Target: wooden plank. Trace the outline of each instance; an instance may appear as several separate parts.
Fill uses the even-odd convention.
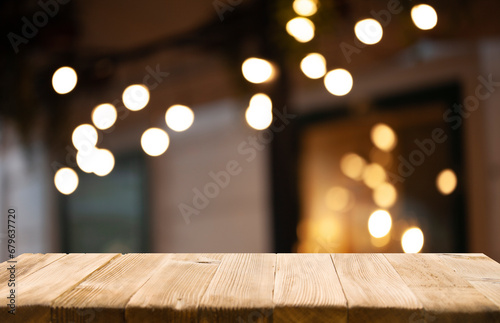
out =
[[[66,291],[73,288],[82,280],[94,271],[107,263],[113,258],[119,256],[119,254],[69,254],[60,258],[46,266],[19,280],[19,290],[16,296],[16,312],[15,319],[19,322],[50,322],[51,304],[57,297]],[[8,314],[6,306],[3,301],[0,305],[0,322],[7,322],[12,319],[12,315]],[[8,286],[0,286],[0,295],[6,295]]]
[[[274,302],[275,306],[273,316],[273,323],[288,322],[347,322],[347,305],[343,290],[329,254],[278,254],[277,258],[274,288]]]
[[[494,303],[500,307],[500,264],[483,254],[440,254],[439,257],[443,262],[454,270],[463,278]]]
[[[411,322],[411,317],[422,316],[422,305],[384,256],[381,254],[331,254],[332,258],[346,297],[348,305],[348,314],[349,322]]]
[[[272,322],[273,295],[274,275],[275,270],[276,254],[224,254],[221,262],[212,280],[200,302],[200,322]]]
[[[9,271],[4,269],[10,266],[15,264],[15,273],[16,279],[20,279],[31,274],[57,260],[66,255],[67,254],[62,253],[42,254],[25,253],[13,259],[11,259],[17,263],[8,263],[7,261],[0,264],[1,271],[0,272],[0,286],[4,286],[6,285],[10,275]]]
[[[95,271],[76,286],[58,297],[53,302],[52,321],[57,322],[87,322],[90,318],[93,323],[119,322],[125,322],[125,306],[137,290],[155,273],[159,266],[165,259],[165,254],[126,254],[111,260],[106,266]]]
[[[425,317],[427,321],[449,322],[500,322],[500,309],[446,264],[440,261],[439,255],[434,254],[385,254],[385,256],[394,267],[406,283],[423,304],[425,312]]]
[[[222,259],[222,254],[167,254],[167,259],[150,279],[135,293],[126,306],[126,321],[139,323],[146,322],[198,322],[198,307],[201,299],[209,285]]]

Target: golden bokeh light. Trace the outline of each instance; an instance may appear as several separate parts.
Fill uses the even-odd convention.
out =
[[[372,236],[370,236],[370,241],[372,245],[378,248],[380,248],[386,246],[391,240],[391,234],[386,234],[385,236],[378,238],[376,238]]]
[[[325,199],[326,206],[331,210],[337,212],[344,212],[348,210],[352,206],[354,202],[354,197],[350,191],[342,187],[336,186],[331,188],[326,192]]]
[[[436,185],[440,193],[444,195],[448,195],[452,193],[456,188],[457,184],[457,179],[456,175],[453,170],[449,169],[445,169],[439,173],[436,179]]]
[[[87,151],[93,149],[97,143],[98,137],[97,130],[90,124],[82,124],[75,128],[72,134],[72,141],[74,146],[78,151],[82,150]]]
[[[124,91],[122,97],[123,102],[126,108],[132,111],[138,111],[144,108],[148,104],[150,97],[149,91],[147,87],[143,85],[139,84],[135,84],[127,87]]]
[[[376,238],[380,238],[386,236],[390,232],[392,225],[392,220],[391,216],[388,211],[382,210],[377,210],[372,213],[369,218],[368,223],[368,228],[370,235]]]
[[[308,42],[314,38],[315,32],[315,27],[313,22],[307,18],[301,17],[297,17],[292,19],[286,24],[286,28],[287,32],[299,42],[303,43]]]
[[[383,183],[376,187],[373,192],[373,199],[375,203],[378,207],[384,208],[388,208],[392,207],[395,203],[397,199],[397,192],[395,188],[392,184],[388,183]]]
[[[382,38],[383,34],[383,30],[381,25],[376,19],[368,18],[370,19],[365,19],[357,22],[354,29],[356,37],[363,43],[370,45],[378,43]]]
[[[150,128],[145,131],[141,137],[141,145],[145,153],[153,157],[158,156],[162,154],[166,151],[168,147],[170,142],[168,134],[164,130],[157,128]]]
[[[71,194],[75,191],[78,186],[79,181],[77,173],[73,169],[66,167],[59,169],[56,173],[54,177],[54,183],[57,190],[61,193],[65,195]]]
[[[411,17],[414,23],[419,29],[424,30],[429,30],[435,27],[437,23],[438,19],[437,14],[435,10],[432,6],[425,4],[420,4],[414,6],[411,11]]]
[[[245,117],[247,122],[249,126],[257,130],[263,130],[268,128],[271,124],[273,120],[273,115],[272,110],[266,105],[257,105],[253,104],[248,106],[245,113]]]
[[[191,127],[194,121],[194,114],[192,110],[188,107],[184,105],[174,105],[167,109],[165,116],[165,120],[168,127],[173,130],[177,132],[181,132],[186,130]]]
[[[340,69],[335,69],[327,73],[324,78],[324,84],[327,90],[332,94],[338,96],[342,96],[347,94],[351,91],[353,84],[353,79],[351,75],[347,70],[339,68]]]
[[[302,59],[300,66],[303,73],[309,78],[314,79],[318,79],[324,76],[326,72],[326,60],[321,54],[317,53],[309,53],[306,57]]]
[[[87,173],[93,173],[95,168],[96,156],[96,154],[98,149],[94,147],[90,148],[92,149],[86,150],[81,150],[77,152],[76,157],[77,164],[79,168],[83,171]]]
[[[387,177],[386,173],[382,166],[376,163],[371,163],[365,167],[363,174],[363,182],[369,187],[373,189],[374,189],[383,183],[384,183]]]
[[[56,70],[53,75],[52,80],[52,85],[54,90],[59,94],[66,94],[72,91],[76,87],[78,77],[74,69],[68,66],[64,66]]]
[[[371,140],[376,147],[384,151],[389,152],[393,150],[397,143],[397,137],[393,129],[387,125],[382,123],[378,123],[372,127],[370,134]]]
[[[294,10],[296,14],[303,16],[310,16],[314,15],[317,11],[317,0],[295,0],[292,5]]]
[[[366,162],[363,158],[358,155],[354,153],[349,153],[344,155],[341,159],[340,164],[340,168],[343,174],[352,179],[357,180],[361,179],[364,172],[366,166]]]
[[[117,119],[117,113],[116,109],[113,105],[105,103],[107,104],[101,104],[95,107],[92,113],[92,120],[94,124],[97,129],[104,130],[109,128],[114,125]]]
[[[93,171],[96,175],[101,176],[105,176],[109,174],[113,169],[115,164],[115,160],[113,155],[109,150],[105,149],[97,149],[94,156],[95,160],[92,166],[93,166]]]
[[[424,244],[424,237],[423,233],[420,228],[415,227],[409,229],[404,232],[401,241],[402,248],[405,253],[416,253],[420,252]]]
[[[258,93],[254,95],[253,95],[251,99],[250,98],[249,106],[258,106],[264,109],[269,109],[267,110],[272,111],[272,102],[269,96],[263,93]]]
[[[274,72],[274,68],[272,64],[268,61],[263,59],[253,57],[245,60],[242,65],[242,73],[245,79],[250,82],[257,84],[266,82],[272,79]]]

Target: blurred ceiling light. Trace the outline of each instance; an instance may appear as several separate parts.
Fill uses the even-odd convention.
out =
[[[392,128],[387,125],[382,123],[378,123],[372,127],[370,135],[372,141],[375,146],[381,150],[388,152],[392,151],[396,145],[397,141],[397,137],[395,133]]]
[[[293,8],[296,13],[297,14],[303,16],[309,16],[314,15],[317,11],[317,0],[295,0],[293,3]]]
[[[78,151],[83,150],[87,151],[93,148],[97,144],[98,134],[96,129],[92,125],[88,124],[82,124],[75,128],[72,134],[72,141],[74,146]]]
[[[249,103],[250,106],[260,106],[260,107],[268,109],[270,111],[272,111],[272,102],[269,96],[263,93],[258,93],[254,95],[253,95]]]
[[[353,203],[353,197],[350,191],[342,187],[331,187],[327,192],[325,197],[325,201],[326,205],[330,210],[338,212],[343,212],[348,210]]]
[[[144,132],[141,138],[141,145],[146,154],[153,156],[158,156],[164,153],[167,149],[169,145],[169,137],[167,133],[163,130],[158,128],[150,128]]]
[[[343,174],[352,179],[358,180],[361,179],[363,174],[366,163],[364,159],[358,155],[353,153],[348,153],[341,158],[340,164],[340,168]]]
[[[326,60],[321,54],[317,53],[309,53],[306,57],[302,59],[300,66],[303,73],[308,77],[312,79],[316,79],[320,78],[324,76],[326,72]]]
[[[68,195],[74,192],[78,186],[79,181],[77,173],[73,169],[65,167],[58,170],[54,177],[54,183],[56,188],[59,192],[63,194]]]
[[[439,173],[436,179],[436,185],[440,193],[444,195],[448,195],[452,193],[455,189],[457,185],[457,179],[456,175],[453,170],[449,169],[445,169]]]
[[[378,43],[382,39],[383,31],[382,27],[378,21],[374,19],[370,18],[369,19],[365,19],[357,22],[354,29],[356,37],[363,43],[370,45]]]
[[[142,109],[148,104],[150,96],[149,91],[146,86],[138,84],[134,84],[127,87],[124,91],[122,97],[123,102],[126,108],[132,111],[137,111]]]
[[[265,106],[257,105],[249,105],[245,113],[245,117],[248,125],[257,130],[263,130],[269,127],[273,120],[273,115],[272,110]]]
[[[414,227],[409,229],[405,231],[402,237],[401,244],[404,252],[407,253],[416,253],[420,252],[423,246],[424,242],[424,236],[422,231],[418,228]]]
[[[350,92],[352,88],[353,84],[353,80],[351,74],[347,70],[338,68],[327,73],[324,79],[324,83],[327,90],[334,95],[339,96],[343,96]]]
[[[274,73],[274,69],[272,64],[268,61],[263,59],[251,57],[244,61],[242,65],[242,71],[244,78],[248,81],[252,83],[257,83],[255,84],[263,83],[269,81],[273,77]]]
[[[92,120],[96,128],[103,130],[107,129],[114,125],[116,121],[117,117],[117,113],[116,109],[113,105],[105,103],[107,104],[102,104],[95,107],[92,113]]]
[[[98,149],[94,147],[90,149],[85,151],[78,151],[76,155],[76,159],[78,167],[83,171],[87,173],[93,173],[95,168],[96,154],[96,153]]]
[[[177,132],[181,132],[186,130],[191,127],[194,121],[194,114],[192,110],[188,107],[183,105],[173,105],[166,111],[165,118],[166,123],[169,128]]]
[[[378,207],[387,208],[392,207],[395,203],[397,199],[397,192],[395,188],[392,184],[388,183],[382,183],[382,184],[376,187],[373,192],[373,199],[375,203]]]
[[[115,160],[113,155],[109,150],[105,149],[98,149],[95,153],[95,160],[93,164],[93,171],[96,175],[101,176],[105,176],[109,174],[113,169],[115,164]]]
[[[372,213],[369,218],[368,225],[369,232],[372,236],[376,238],[380,238],[386,236],[390,232],[392,225],[392,219],[388,211],[382,210],[377,210]]]
[[[52,79],[52,85],[55,91],[59,94],[65,94],[71,92],[75,87],[77,83],[77,75],[74,69],[70,67],[65,66],[58,69],[54,72]]]
[[[411,16],[414,23],[419,29],[424,30],[429,30],[435,27],[438,19],[437,14],[435,10],[432,6],[425,4],[420,4],[414,6],[411,11]]]
[[[291,20],[287,23],[286,28],[287,32],[292,36],[299,42],[303,43],[308,42],[314,38],[315,31],[315,27],[312,21],[307,18],[301,17],[296,17]]]
[[[371,188],[374,189],[383,183],[386,179],[386,173],[382,166],[373,162],[365,167],[363,174],[363,180],[366,185]]]

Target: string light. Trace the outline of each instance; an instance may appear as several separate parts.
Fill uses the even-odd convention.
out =
[[[95,161],[93,167],[93,171],[96,175],[101,176],[105,176],[109,174],[112,170],[114,168],[115,160],[113,155],[109,150],[105,149],[97,149],[95,153]]]
[[[300,66],[302,71],[307,77],[312,79],[316,79],[320,78],[324,76],[326,72],[326,60],[321,54],[317,53],[309,53],[306,57],[302,59]]]
[[[315,27],[312,21],[306,18],[302,17],[296,17],[291,20],[287,23],[286,28],[287,32],[299,42],[304,43],[308,42],[314,38],[315,32]]]
[[[123,102],[126,108],[132,111],[137,111],[142,109],[148,104],[150,96],[149,91],[146,86],[138,84],[134,84],[127,87],[124,91],[122,97]]]
[[[416,253],[420,252],[423,246],[424,242],[424,237],[423,233],[420,228],[415,227],[407,230],[404,233],[401,240],[401,244],[404,252],[407,253]]]
[[[440,193],[444,195],[448,195],[452,193],[455,189],[457,185],[457,178],[453,170],[449,169],[445,169],[439,173],[436,179],[436,185]]]
[[[429,30],[435,27],[438,19],[437,14],[434,8],[429,5],[425,4],[420,4],[414,6],[411,11],[411,16],[414,23],[419,29],[424,30]]]
[[[269,81],[273,77],[274,73],[274,69],[271,63],[266,60],[252,57],[244,61],[242,65],[242,71],[244,78],[248,81],[252,83],[263,83]]]
[[[117,113],[116,109],[113,105],[109,104],[101,104],[94,108],[92,115],[92,120],[96,128],[103,130],[107,129],[113,126],[116,121],[117,117]]]
[[[54,183],[57,190],[64,195],[68,195],[73,193],[77,188],[79,183],[78,176],[74,170],[70,168],[65,167],[60,169],[56,172],[54,178]]]
[[[175,131],[180,132],[187,130],[193,124],[194,118],[194,114],[192,110],[188,107],[183,105],[172,105],[166,112],[165,119],[167,124],[169,128]]]
[[[64,66],[56,70],[53,75],[52,80],[52,85],[54,90],[59,94],[66,94],[72,91],[75,87],[77,83],[77,75],[74,69],[68,66]]]
[[[372,127],[370,134],[371,140],[376,147],[383,151],[388,152],[392,151],[396,145],[397,141],[397,137],[393,129],[387,125],[382,123],[378,123]]]
[[[158,156],[164,153],[167,149],[169,145],[169,137],[167,133],[163,130],[158,128],[150,128],[144,132],[141,138],[141,145],[146,154],[153,156]]]
[[[72,134],[72,140],[74,147],[78,150],[83,150],[87,151],[93,148],[97,144],[98,136],[97,130],[93,126],[89,124],[82,124],[75,128]]]
[[[382,210],[377,210],[372,213],[369,218],[368,225],[369,232],[372,236],[376,238],[380,238],[386,236],[390,232],[392,225],[392,220],[391,216],[388,211]]]
[[[351,74],[347,70],[339,68],[331,71],[326,74],[324,78],[324,83],[327,90],[334,95],[341,96],[345,95],[351,91],[353,84],[353,80]]]
[[[366,19],[357,22],[354,28],[356,37],[364,44],[372,45],[377,43],[381,40],[383,35],[383,31],[382,27],[379,22],[374,19],[370,18]]]
[[[292,5],[294,10],[298,15],[305,16],[309,16],[314,15],[317,11],[317,1],[315,0],[295,0]]]

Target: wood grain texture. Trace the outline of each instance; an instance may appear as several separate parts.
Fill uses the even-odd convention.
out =
[[[349,322],[410,322],[412,317],[421,316],[422,310],[421,304],[405,283],[387,260],[382,254],[331,254],[332,258],[346,297],[348,306],[348,314]]]
[[[347,322],[347,309],[345,296],[332,261],[329,254],[278,254],[277,257],[274,290],[274,310],[273,323],[302,322]]]
[[[72,289],[93,272],[106,264],[113,258],[118,256],[118,254],[68,254],[42,268],[19,280],[19,291],[16,297],[16,301],[17,309],[15,317],[17,322],[50,322],[51,318],[50,315],[52,303],[55,299],[66,291]],[[0,322],[7,322],[13,318],[7,311],[3,304],[0,304]],[[5,295],[4,286],[1,286],[0,295]]]
[[[107,265],[96,270],[76,286],[62,294],[53,301],[52,322],[86,322],[90,320],[94,323],[119,322],[125,322],[125,306],[134,294],[156,271],[165,258],[163,254],[125,254],[112,259]]]
[[[216,271],[223,257],[221,254],[168,254],[158,271],[135,293],[126,306],[126,321],[135,323],[150,322],[198,322],[198,306]]]
[[[15,266],[15,275],[17,279],[22,279],[22,278],[31,274],[66,255],[62,253],[46,254],[39,254],[26,253],[21,255],[11,260],[16,261]],[[7,281],[10,274],[10,272],[6,270],[0,270],[0,282]],[[10,263],[4,262],[5,265],[1,267],[2,269],[6,268],[15,263]],[[3,287],[5,286],[0,286],[0,288]]]
[[[200,302],[200,322],[272,322],[273,294],[276,254],[224,254],[221,262],[212,280]]]
[[[499,307],[500,307],[500,264],[483,254],[440,254],[439,256],[441,260],[484,295]]]
[[[427,321],[448,322],[500,322],[499,308],[477,290],[467,281],[461,277],[451,268],[440,260],[439,256],[435,254],[385,254],[385,256],[394,267],[408,286],[422,303],[425,311],[425,317]]]

